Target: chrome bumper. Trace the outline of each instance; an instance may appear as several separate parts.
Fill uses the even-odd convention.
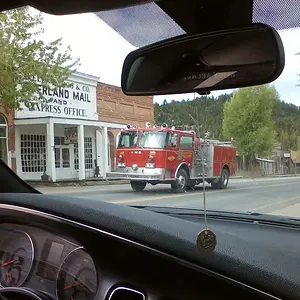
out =
[[[107,179],[124,179],[142,181],[160,181],[165,180],[165,178],[170,176],[165,176],[168,172],[164,169],[150,169],[142,168],[135,171],[133,169],[129,168],[125,169],[119,168],[115,170],[117,171],[109,172],[106,175]]]
[[[130,180],[149,181],[159,181],[163,179],[161,175],[142,175],[130,173],[111,172],[108,172],[106,176],[107,179],[126,179]]]

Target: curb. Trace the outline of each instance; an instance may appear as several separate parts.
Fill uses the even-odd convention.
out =
[[[92,180],[90,181],[83,181],[63,182],[58,182],[54,183],[48,182],[47,183],[43,182],[33,182],[27,181],[26,183],[29,185],[34,188],[41,187],[85,187],[103,185],[115,185],[128,184],[131,182],[127,180],[96,180]]]
[[[287,174],[285,175],[276,175],[260,176],[252,176],[254,177],[248,176],[232,176],[229,178],[234,179],[255,179],[272,178],[279,178],[292,177],[296,178],[294,177],[300,177],[300,174]]]

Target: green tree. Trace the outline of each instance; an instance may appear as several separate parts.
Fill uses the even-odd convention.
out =
[[[223,133],[226,138],[236,137],[236,145],[239,153],[247,158],[248,166],[256,155],[263,156],[269,155],[274,148],[276,135],[274,122],[272,116],[272,111],[275,104],[279,97],[275,87],[267,85],[238,89],[234,94],[231,100],[224,105]]]
[[[201,136],[204,136],[205,132],[210,132],[210,138],[222,139],[222,130],[223,108],[224,103],[230,99],[232,95],[230,94],[225,94],[218,97],[211,97],[205,96],[197,97],[193,100],[179,101],[172,101],[168,103],[166,101],[160,105],[156,103],[155,108],[155,118],[157,125],[166,122],[167,124],[194,130]]]
[[[43,33],[42,26],[43,18],[41,14],[31,14],[28,7],[24,7],[0,13],[0,105],[7,110],[22,110],[22,104],[28,107],[45,100],[45,99],[39,91],[39,87],[37,83],[37,77],[42,86],[48,89],[52,89],[53,87],[62,88],[70,85],[65,82],[69,76],[79,64],[79,60],[73,60],[71,56],[71,50],[69,46],[65,52],[60,52],[62,45],[62,39],[58,39],[49,43],[46,43],[38,37]]]

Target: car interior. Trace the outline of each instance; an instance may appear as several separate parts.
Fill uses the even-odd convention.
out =
[[[106,203],[99,193],[99,201],[83,200],[71,196],[45,195],[39,192],[20,179],[6,164],[0,161],[0,241],[1,245],[0,288],[0,299],[70,300],[83,299],[127,300],[252,299],[300,299],[299,238],[300,223],[298,219],[285,219],[279,216],[241,213],[200,212],[192,209],[153,207],[133,207]],[[129,95],[180,93],[194,90],[194,84],[186,84],[179,79],[187,70],[178,62],[177,76],[170,77],[170,68],[175,64],[166,64],[166,77],[160,82],[153,80],[148,85],[142,80],[150,69],[156,70],[153,61],[156,56],[156,64],[161,63],[154,51],[169,51],[174,54],[177,46],[187,43],[191,50],[195,45],[189,42],[196,38],[213,37],[208,33],[227,31],[232,33],[252,28],[253,20],[253,8],[258,2],[251,0],[236,1],[201,0],[173,1],[163,0],[154,3],[175,21],[185,33],[177,38],[168,35],[162,42],[154,39],[150,30],[144,31],[126,25],[114,29],[124,36],[128,30],[136,30],[136,45],[140,48],[129,54],[125,62],[122,77],[122,90]],[[254,62],[240,60],[237,67],[228,59],[227,68],[210,67],[212,71],[238,70],[240,77],[214,89],[262,84],[275,80],[281,73],[284,67],[284,49],[275,31],[284,28],[265,26],[262,21],[256,28],[266,30],[266,38],[257,38],[257,43],[263,42],[269,37],[273,51],[261,51],[259,64],[265,71],[255,72],[248,65]],[[2,0],[0,4],[1,11],[28,5],[47,13],[60,15],[97,11],[108,24],[110,11],[145,4],[145,1],[123,0]],[[207,227],[216,234],[216,247],[209,252],[197,245],[198,234]],[[129,78],[135,61],[142,56],[150,61],[148,65],[139,64],[139,77]],[[202,94],[213,90],[206,87],[195,90]],[[218,61],[218,56],[207,56],[207,61]],[[148,47],[139,40],[142,35],[146,36]],[[290,12],[300,3],[291,2]],[[235,46],[232,51],[238,53],[240,48]],[[155,19],[152,15],[151,23],[155,27]],[[278,1],[268,0],[274,4]]]

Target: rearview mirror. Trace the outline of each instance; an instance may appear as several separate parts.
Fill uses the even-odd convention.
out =
[[[280,36],[272,27],[262,24],[254,24],[250,26],[190,36],[181,36],[138,49],[130,53],[125,59],[122,72],[121,86],[125,95],[156,95],[177,94],[193,92],[204,93],[216,90],[229,89],[264,84],[271,82],[278,78],[282,72],[285,64],[284,49]]]

